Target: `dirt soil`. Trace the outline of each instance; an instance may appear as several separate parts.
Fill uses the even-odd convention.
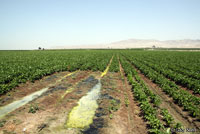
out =
[[[10,103],[34,92],[46,87],[49,87],[48,91],[38,98],[12,112],[0,120],[0,134],[47,134],[45,133],[54,134],[129,134],[148,134],[147,124],[140,115],[141,112],[137,102],[135,100],[129,84],[124,74],[123,68],[120,65],[120,72],[116,73],[108,72],[101,80],[102,87],[101,90],[100,97],[97,102],[99,107],[97,108],[93,122],[88,129],[84,130],[66,128],[66,124],[69,114],[73,107],[77,106],[77,102],[90,91],[90,89],[97,84],[97,78],[100,78],[101,72],[81,71],[77,72],[70,76],[65,78],[58,82],[57,81],[70,72],[62,72],[53,74],[33,83],[28,82],[24,84],[22,84],[14,90],[9,93],[9,94],[1,96],[0,105],[5,105]],[[200,129],[200,123],[196,119],[189,116],[187,112],[174,103],[172,99],[167,95],[154,83],[145,76],[138,70],[139,75],[149,88],[151,90],[161,98],[162,104],[158,107],[168,109],[169,113],[173,116],[176,122],[180,122],[185,128],[193,128]]]
[[[131,88],[126,79],[126,78],[119,73],[107,73],[101,80],[102,87],[100,97],[98,100],[99,107],[96,111],[95,116],[91,125],[89,129],[85,130],[73,129],[66,128],[66,124],[69,114],[73,107],[77,105],[78,100],[89,92],[92,87],[97,84],[97,78],[100,78],[100,72],[80,71],[70,76],[65,78],[58,82],[55,82],[70,72],[56,73],[33,83],[28,82],[17,87],[17,91],[14,90],[10,92],[10,96],[1,96],[1,100],[5,99],[8,97],[10,98],[7,102],[1,101],[1,105],[5,105],[10,103],[23,97],[41,89],[49,86],[48,91],[38,98],[27,104],[21,107],[10,113],[0,120],[0,134],[47,134],[45,133],[54,134],[66,134],[64,133],[75,134],[79,133],[86,134],[143,134],[147,133],[146,124],[139,115],[140,114],[140,110],[135,101],[132,93]],[[70,90],[70,92],[65,92]]]
[[[64,75],[71,73],[69,72],[62,72],[58,73],[55,73],[51,75],[41,78],[43,79],[37,80],[33,83],[29,81],[25,83],[21,84],[17,87],[12,90],[4,95],[1,95],[0,98],[0,106],[3,106],[8,104],[23,97],[28,95],[36,91],[41,90],[41,89],[46,87],[51,84],[56,82],[58,80],[62,78],[60,77],[66,76]]]
[[[42,95],[42,96],[28,104],[14,111],[9,114],[3,119],[1,121],[5,120],[3,127],[0,127],[0,133],[3,134],[14,133],[18,134],[22,133],[26,133],[30,134],[39,133],[43,134],[44,133],[64,133],[64,125],[66,121],[67,116],[69,112],[73,107],[77,105],[76,102],[83,96],[87,93],[89,89],[93,87],[96,83],[94,80],[91,80],[91,77],[97,75],[94,73],[89,72],[83,71],[85,72],[80,72],[70,77],[68,77],[55,85],[55,86],[50,87],[48,92]],[[61,100],[61,96],[65,93],[65,91],[70,88],[74,88],[71,93],[67,94]],[[35,111],[35,113],[30,112],[31,107],[35,107],[39,108]],[[51,78],[52,82],[55,80]]]
[[[96,113],[94,119],[93,118],[93,123],[88,130],[83,131],[82,133],[87,134],[145,134],[147,133],[146,124],[143,120],[139,115],[140,114],[140,110],[137,104],[139,104],[134,101],[133,95],[131,91],[131,87],[128,84],[126,79],[123,79],[120,73],[108,73],[106,76],[101,79],[102,87],[101,96],[99,100],[98,101],[99,107],[96,111]]]

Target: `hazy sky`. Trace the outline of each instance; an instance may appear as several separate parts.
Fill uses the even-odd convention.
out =
[[[39,46],[47,48],[54,46],[61,46],[85,44],[107,43],[120,40],[133,38],[142,39],[157,39],[161,40],[176,39],[200,39],[200,0],[0,0],[0,49],[37,49]]]

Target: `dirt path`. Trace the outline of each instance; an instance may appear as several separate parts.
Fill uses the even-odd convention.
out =
[[[139,115],[140,113],[140,107],[139,109],[138,104],[135,100],[133,94],[131,90],[131,86],[128,84],[127,77],[125,77],[125,74],[120,62],[119,60],[120,71],[121,73],[121,79],[122,77],[123,81],[124,88],[121,89],[123,89],[125,101],[124,101],[126,106],[128,110],[129,116],[128,115],[129,122],[132,127],[131,131],[129,132],[137,134],[142,134],[147,133],[146,125],[147,127],[147,125]],[[127,106],[128,103],[128,108]]]
[[[142,119],[143,118],[139,117],[140,111],[139,107],[136,105],[139,104],[135,102],[133,97],[132,94],[130,86],[128,85],[126,79],[124,81],[120,79],[120,74],[115,74],[111,75],[111,78],[105,78],[107,85],[102,93],[103,93],[103,96],[107,95],[109,99],[111,106],[107,107],[112,107],[112,102],[114,102],[118,103],[119,99],[120,103],[118,108],[113,108],[118,110],[114,111],[116,110],[112,110],[110,111],[108,116],[109,118],[107,123],[107,127],[103,128],[102,130],[102,134],[138,134],[147,133],[146,124]],[[105,106],[108,101],[105,102],[104,105]],[[116,87],[115,88],[115,83],[117,83]],[[113,107],[117,107],[117,105],[116,106]]]
[[[109,117],[108,121],[108,125],[107,127],[103,129],[102,133],[104,133],[109,134],[107,133],[114,134],[129,134],[131,130],[131,126],[129,122],[128,117],[129,114],[126,107],[124,103],[124,99],[123,84],[120,80],[119,73],[118,75],[114,74],[109,74],[109,76],[105,77],[103,83],[102,81],[103,88],[104,86],[102,93],[103,96],[108,95],[109,97],[109,104],[108,109],[109,107],[109,113],[108,117]],[[120,120],[120,124],[119,122]],[[106,91],[107,90],[109,91]]]

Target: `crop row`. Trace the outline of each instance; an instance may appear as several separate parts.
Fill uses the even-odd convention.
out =
[[[74,71],[79,69],[82,70],[89,70],[98,71],[96,70],[102,71],[105,69],[111,58],[113,54],[113,53],[101,51],[94,51],[96,50],[91,51],[87,50],[83,51],[77,50],[72,50],[66,51],[67,50],[63,51],[1,51],[0,64],[0,95],[5,93],[9,91],[17,86],[21,83],[25,83],[26,81],[30,81],[34,82],[36,80],[40,79],[44,76],[49,75],[55,72],[64,71]]]
[[[165,63],[161,64],[157,64],[150,62],[146,62],[141,59],[139,61],[138,58],[134,58],[134,60],[138,60],[137,61],[142,63],[150,67],[156,71],[162,74],[166,77],[176,82],[176,84],[178,84],[188,88],[189,89],[193,90],[194,93],[199,94],[200,94],[200,81],[184,75],[180,73],[177,73],[177,72],[167,68],[164,66],[162,65]],[[175,66],[174,68],[176,68]]]
[[[119,68],[118,61],[116,53],[113,57],[112,62],[109,69],[110,72],[119,72]]]
[[[166,78],[162,75],[151,68],[143,64],[142,63],[132,59],[130,55],[128,57],[126,54],[126,58],[128,58],[132,64],[136,66],[140,71],[155,83],[159,85],[163,91],[171,97],[172,97],[175,103],[184,108],[184,110],[185,110],[189,111],[190,115],[194,117],[196,117],[200,119],[200,98],[197,97],[189,93],[188,92],[181,89],[174,83]]]
[[[131,66],[129,62],[124,59],[125,58],[120,57],[120,62],[121,62],[124,69],[126,75],[127,75],[129,82],[132,86],[133,93],[136,99],[136,100],[140,102],[140,107],[142,111],[144,117],[148,122],[151,129],[149,131],[150,133],[157,134],[161,134],[170,133],[170,127],[173,128],[180,128],[183,126],[179,123],[175,123],[174,121],[174,118],[170,115],[167,109],[162,109],[162,111],[161,113],[163,117],[162,120],[166,122],[166,125],[163,124],[158,117],[159,112],[158,111],[158,106],[160,105],[161,101],[159,97],[150,90],[149,89],[145,84],[143,80],[142,81],[135,69]]]

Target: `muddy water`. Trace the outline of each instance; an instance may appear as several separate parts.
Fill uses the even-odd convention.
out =
[[[24,105],[40,96],[49,89],[47,88],[45,88],[41,90],[33,93],[27,96],[26,96],[19,100],[13,102],[5,106],[1,107],[0,108],[0,118],[1,118],[7,114]]]
[[[69,115],[67,122],[67,128],[73,128],[86,129],[92,123],[95,112],[98,107],[97,100],[99,98],[101,87],[101,83],[99,79],[98,82],[85,96],[84,96],[80,99],[77,106],[73,108]]]

